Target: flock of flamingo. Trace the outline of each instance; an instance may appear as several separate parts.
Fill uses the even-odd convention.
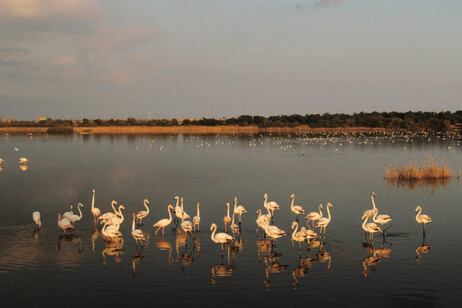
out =
[[[327,227],[332,220],[330,209],[334,206],[329,202],[326,207],[327,217],[323,217],[323,205],[319,205],[318,211],[307,213],[300,205],[294,205],[295,197],[292,193],[290,210],[296,215],[296,219],[291,226],[293,230],[291,238],[293,242],[298,242],[300,250],[302,242],[307,242],[308,248],[313,239],[325,236]],[[122,211],[126,208],[121,204],[116,209],[117,201],[111,201],[112,212],[101,213],[100,209],[95,207],[95,190],[93,190],[91,210],[95,225],[99,222],[103,225],[101,232],[107,242],[117,241],[123,234],[119,229],[124,220],[124,216]],[[217,223],[212,223],[210,228],[212,241],[221,245],[221,253],[223,254],[224,245],[235,239],[236,234],[240,237],[242,217],[247,212],[243,205],[239,205],[235,196],[232,216],[230,216],[230,203],[226,204],[227,212],[223,219],[225,232],[216,232],[218,228]],[[163,236],[165,228],[175,220],[175,224],[186,234],[199,231],[200,221],[200,205],[198,201],[196,216],[190,221],[190,216],[184,211],[183,198],[175,196],[176,206],[168,205],[167,209],[169,217],[157,221],[152,227],[156,227],[155,236],[161,228]],[[289,234],[273,224],[274,212],[281,208],[276,201],[268,201],[268,195],[265,193],[263,206],[268,213],[263,214],[261,209],[256,210],[258,215],[256,222],[257,226],[256,233],[261,228],[266,236],[272,240],[272,245],[276,247],[276,240]],[[383,230],[383,226],[387,224],[392,220],[390,215],[383,214],[378,215],[379,211],[374,200],[375,192],[371,196],[373,208],[365,211],[362,216],[363,221],[362,227],[368,237],[369,242],[373,242],[373,233],[382,232],[385,239],[385,231],[391,227]],[[142,247],[146,238],[141,228],[143,219],[149,215],[149,202],[146,198],[142,203],[146,209],[132,214],[132,229],[131,234],[138,247],[138,241]],[[83,204],[79,203],[77,207],[79,215],[75,214],[71,205],[70,210],[62,215],[58,213],[57,226],[62,229],[64,234],[74,227],[75,223],[81,220],[83,216],[82,211]],[[433,220],[427,215],[421,214],[422,210],[420,206],[415,209],[417,222],[423,226],[423,233],[425,237],[425,225]],[[32,217],[38,228],[42,226],[40,212],[34,211]],[[302,226],[299,231],[299,215],[305,215],[306,221],[306,227]],[[237,215],[239,226],[234,222]],[[229,229],[232,235],[228,234],[228,224],[230,224]],[[314,232],[315,228],[319,228],[319,232]],[[173,212],[176,217],[172,217]],[[380,224],[382,228],[376,225]]]

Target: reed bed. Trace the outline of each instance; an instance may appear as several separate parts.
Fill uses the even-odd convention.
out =
[[[393,168],[390,164],[387,169],[385,177],[387,180],[396,180],[409,181],[416,180],[420,181],[425,180],[430,181],[440,179],[449,179],[453,177],[453,173],[446,163],[439,165],[435,163],[433,157],[426,163],[422,163],[422,164],[410,162],[409,164],[402,167]]]

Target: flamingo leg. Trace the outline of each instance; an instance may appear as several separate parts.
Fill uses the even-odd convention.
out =
[[[164,227],[162,227],[162,235],[164,235]]]

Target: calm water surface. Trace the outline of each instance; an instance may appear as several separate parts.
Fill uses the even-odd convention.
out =
[[[0,158],[6,160],[0,173],[0,290],[2,301],[6,306],[107,306],[154,305],[162,307],[183,305],[198,306],[246,304],[256,306],[272,306],[288,304],[378,306],[421,304],[425,306],[449,306],[459,302],[462,245],[460,241],[461,183],[456,179],[443,183],[410,186],[387,183],[383,177],[388,164],[406,164],[411,160],[421,162],[433,156],[438,163],[444,160],[453,170],[462,169],[461,139],[437,137],[390,137],[267,136],[48,136],[0,135]],[[275,249],[256,232],[256,210],[262,207],[265,192],[282,207],[275,215],[274,224],[288,231],[295,217],[290,210],[290,194],[295,194],[295,201],[309,211],[316,211],[319,204],[332,203],[332,223],[328,226],[326,240],[308,252],[304,243],[300,257],[297,243],[292,250],[290,235],[280,239]],[[153,223],[168,216],[167,209],[177,195],[184,197],[184,207],[191,217],[196,214],[196,201],[201,203],[201,226],[194,239],[167,227],[165,236],[154,236]],[[91,190],[96,189],[96,206],[104,212],[109,212],[111,199],[125,206],[125,221],[121,226],[124,242],[107,245],[94,228],[91,212]],[[243,217],[241,238],[225,249],[222,258],[220,246],[210,240],[210,226],[214,221],[222,232],[227,201],[232,204],[235,195],[248,212]],[[376,234],[373,245],[366,245],[361,218],[363,211],[371,207],[371,191],[376,193],[376,203],[381,213],[390,214],[393,219],[385,242]],[[150,200],[150,213],[141,228],[150,238],[142,251],[131,236],[131,213],[143,210],[142,200],[146,198]],[[56,222],[56,216],[79,202],[84,204],[82,221],[76,222],[74,235],[64,237]],[[418,204],[433,220],[424,239],[421,227],[416,223],[414,209]],[[43,226],[38,233],[30,217],[34,210],[41,211]],[[28,157],[28,170],[20,170],[18,163],[19,157]]]

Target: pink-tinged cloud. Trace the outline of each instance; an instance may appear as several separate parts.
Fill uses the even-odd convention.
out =
[[[64,56],[55,60],[54,63],[56,65],[64,65],[75,64],[76,62],[75,58],[74,58],[70,56]]]
[[[156,32],[152,29],[147,29],[138,27],[118,28],[106,28],[108,27],[99,29],[99,31],[91,35],[83,37],[81,43],[80,47],[93,50],[110,50],[116,48],[121,47],[143,41],[148,37],[154,34]]]
[[[133,81],[134,72],[133,69],[122,70],[118,68],[114,69],[113,69],[111,73],[107,74],[104,79],[109,82],[116,85],[122,85],[131,84]]]
[[[100,16],[102,13],[102,9],[100,5],[93,0],[2,0],[0,3],[0,15],[19,18],[29,19],[44,18],[58,16],[70,17],[82,19],[93,18]]]

